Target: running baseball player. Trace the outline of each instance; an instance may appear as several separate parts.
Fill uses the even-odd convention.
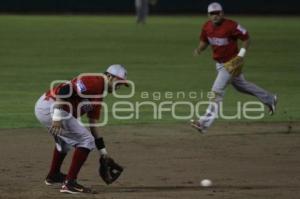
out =
[[[224,18],[224,14],[222,6],[219,3],[215,2],[208,5],[208,14],[209,20],[203,25],[201,34],[200,35],[200,39],[199,46],[194,51],[195,56],[199,55],[210,45],[213,52],[213,58],[216,62],[217,76],[212,87],[212,91],[216,95],[208,107],[205,114],[196,120],[191,120],[191,125],[201,132],[205,132],[212,124],[217,117],[219,111],[219,107],[225,93],[225,90],[228,84],[232,84],[237,91],[252,95],[256,97],[269,108],[269,114],[273,115],[275,111],[277,100],[277,96],[269,92],[246,80],[242,72],[242,67],[246,53],[248,49],[250,40],[248,31],[238,23],[232,20]],[[238,40],[241,40],[242,45],[240,49],[238,47]]]
[[[99,150],[100,154],[99,163],[100,161],[99,174],[108,185],[113,182],[119,177],[123,170],[108,154],[98,126],[97,125],[100,118],[101,103],[103,99],[103,95],[106,91],[110,94],[114,89],[118,89],[123,85],[128,86],[127,79],[127,70],[121,65],[116,64],[109,67],[103,75],[81,75],[73,79],[69,82],[60,84],[42,95],[35,105],[35,114],[37,118],[48,130],[53,136],[55,141],[55,145],[51,167],[49,172],[45,180],[45,185],[53,185],[58,183],[62,183],[60,192],[73,194],[78,193],[88,193],[92,190],[77,183],[77,177],[82,166],[86,160],[91,150],[95,148]],[[61,166],[68,152],[73,146],[75,149],[67,175],[61,172]],[[85,128],[77,118],[86,114],[89,122],[89,129]]]
[[[149,12],[149,4],[148,0],[135,0],[136,16],[136,20],[137,24],[145,24],[146,22],[147,17]]]

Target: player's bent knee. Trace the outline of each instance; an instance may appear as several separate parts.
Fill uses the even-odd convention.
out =
[[[77,147],[81,147],[86,148],[92,151],[96,146],[95,145],[95,140],[93,136],[91,135],[87,136],[85,136],[77,146]]]
[[[210,100],[214,102],[219,102],[223,100],[224,93],[216,91],[211,91],[214,93],[214,97]]]

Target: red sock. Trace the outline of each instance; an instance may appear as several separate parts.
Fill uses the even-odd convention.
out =
[[[48,175],[50,176],[54,176],[56,174],[60,172],[60,169],[64,159],[65,159],[67,153],[62,153],[57,150],[55,146],[53,153],[53,156],[51,165],[50,170]]]
[[[71,179],[73,180],[77,179],[77,176],[82,166],[86,160],[89,154],[90,150],[86,148],[84,148],[78,147],[80,148],[76,148],[74,152],[70,168],[69,169],[68,175],[67,175],[66,179],[70,180]]]

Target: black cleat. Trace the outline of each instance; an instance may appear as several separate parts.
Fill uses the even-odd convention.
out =
[[[60,190],[61,193],[68,193],[72,194],[85,193],[92,193],[92,190],[81,185],[76,182],[76,180],[66,180],[63,184]]]
[[[66,177],[66,174],[64,174],[60,172],[55,175],[53,176],[48,175],[45,180],[46,181],[44,181],[47,186],[49,186],[60,183],[61,184],[63,183]]]

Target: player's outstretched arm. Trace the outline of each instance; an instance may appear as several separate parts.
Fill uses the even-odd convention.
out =
[[[96,146],[99,151],[100,155],[107,155],[107,150],[106,150],[103,138],[101,134],[101,131],[99,127],[98,127],[94,125],[100,122],[96,119],[89,118],[89,123],[91,124],[90,127],[90,131],[94,138],[95,138],[95,142]]]
[[[193,56],[197,56],[200,55],[202,51],[203,51],[207,48],[209,44],[208,43],[201,40],[199,43],[199,46],[195,49],[193,54],[195,55]]]
[[[109,156],[106,150],[103,138],[101,136],[100,129],[99,127],[91,126],[90,129],[92,134],[95,138],[95,144],[100,153],[99,164],[99,170],[98,168],[99,175],[106,184],[110,184],[117,180],[123,171],[123,167],[114,161],[114,159]],[[96,124],[98,121],[95,119],[90,119],[90,124]]]

